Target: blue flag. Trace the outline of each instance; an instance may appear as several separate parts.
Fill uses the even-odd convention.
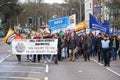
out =
[[[69,23],[69,16],[63,16],[65,17],[53,18],[48,20],[48,23],[50,27],[51,32],[52,32],[59,29],[66,28],[67,28],[67,27]]]
[[[114,33],[114,26],[113,26],[109,28],[109,31],[112,36]]]
[[[89,24],[91,29],[98,30],[99,30],[108,34],[109,34],[109,30],[108,23],[107,21],[102,24],[99,20],[96,19],[93,15],[89,14],[90,20]]]

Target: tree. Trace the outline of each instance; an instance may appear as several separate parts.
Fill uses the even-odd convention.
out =
[[[117,27],[120,27],[120,22],[119,24],[120,20],[120,0],[112,0],[106,3],[106,4],[109,9],[110,19],[110,23]]]
[[[81,20],[84,20],[84,3],[83,3],[83,0],[64,0],[67,4],[69,8],[69,15],[74,14],[75,13],[76,14],[76,19],[77,21],[76,21],[78,23],[80,22],[80,17],[81,17]],[[80,7],[82,7],[80,8]],[[80,16],[81,15],[81,16]]]
[[[20,14],[23,9],[18,3],[18,0],[1,0],[0,3],[0,4],[4,4],[10,2],[11,2],[11,3],[4,5],[0,7],[0,11],[3,18],[4,19],[2,23],[4,24],[5,23],[9,22],[9,19],[13,18]]]

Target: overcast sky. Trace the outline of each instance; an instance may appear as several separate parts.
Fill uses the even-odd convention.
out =
[[[63,3],[65,1],[61,0],[44,0],[45,3],[51,3],[49,4],[56,3]],[[28,0],[19,0],[20,2],[24,2]],[[35,0],[33,0],[33,1],[34,1]]]

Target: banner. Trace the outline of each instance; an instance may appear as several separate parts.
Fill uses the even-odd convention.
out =
[[[81,21],[83,22],[78,23],[74,29],[74,31],[79,31],[86,28],[87,24],[86,26],[86,21]]]
[[[104,21],[106,22],[102,23],[102,25],[105,29],[106,27],[106,33],[109,34],[110,34],[109,25],[108,21]]]
[[[7,35],[3,38],[3,42],[9,44],[11,43],[14,38],[14,34],[15,36],[14,31],[14,30],[10,28],[9,29]]]
[[[76,26],[76,14],[74,14],[70,16],[69,19],[69,24],[67,28],[70,29],[74,29]]]
[[[109,31],[111,35],[113,35],[115,31],[115,30],[114,26],[113,26],[109,28]]]
[[[95,30],[99,30],[106,33],[110,33],[109,32],[108,22],[106,22],[102,24],[101,25],[100,21],[97,20],[93,15],[89,14],[90,18],[90,23],[89,21],[90,25],[90,28]]]
[[[51,32],[52,32],[59,29],[66,28],[67,28],[67,27],[69,23],[69,16],[63,16],[65,17],[53,18],[48,20],[48,23],[50,27]]]
[[[96,13],[98,13],[100,10],[100,8],[98,7],[93,7],[93,11]]]
[[[23,55],[30,54],[57,54],[57,51],[58,39],[25,39],[21,40],[13,40],[12,43],[12,54],[19,54]]]
[[[112,32],[115,34],[120,34],[120,30],[116,30],[118,31]]]
[[[86,29],[82,29],[82,30],[76,32],[77,35],[79,36],[86,32]]]

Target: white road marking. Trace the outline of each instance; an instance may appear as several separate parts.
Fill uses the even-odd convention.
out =
[[[120,74],[107,67],[104,69],[106,69],[111,72],[120,77]],[[92,60],[96,63],[100,65],[100,66],[104,64],[99,63],[94,59],[90,59]]]
[[[106,69],[120,77],[120,74],[119,74],[116,72],[107,67]]]
[[[97,63],[99,62],[94,59],[90,59],[101,66],[104,64],[99,63]]]
[[[46,64],[46,68],[45,72],[48,73],[49,72],[49,68],[48,64]]]
[[[79,70],[78,72],[80,73],[84,71]]]
[[[48,80],[48,76],[47,78],[46,76],[44,80]]]
[[[42,80],[37,78],[32,78],[22,77],[0,77],[0,79],[16,79],[29,80]]]
[[[25,71],[0,71],[0,73],[26,73],[39,74],[43,72],[37,72]]]
[[[6,67],[17,68],[36,68],[34,69],[46,68],[44,67],[34,67],[22,66],[11,66],[5,65],[7,66],[0,66],[1,67]]]
[[[6,59],[12,55],[10,54],[4,58],[0,60],[0,64],[1,63]]]

